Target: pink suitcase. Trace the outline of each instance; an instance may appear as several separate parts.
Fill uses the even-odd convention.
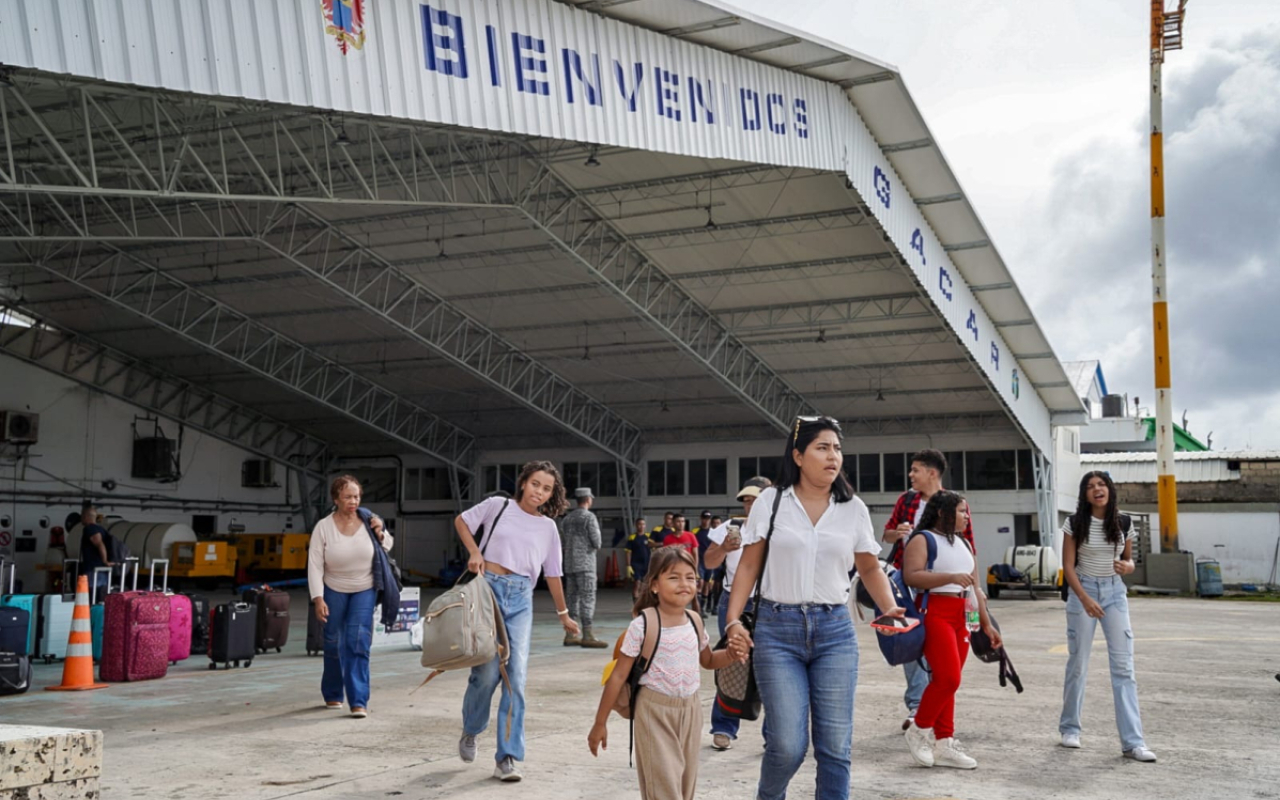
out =
[[[193,625],[193,606],[189,596],[170,593],[167,588],[168,559],[152,559],[152,572],[162,565],[164,569],[162,591],[167,595],[170,605],[168,661],[172,665],[176,665],[178,661],[186,660],[191,656]]]
[[[164,677],[168,667],[170,606],[169,597],[162,592],[134,590],[107,596],[104,610],[104,634],[103,651],[99,674],[101,680],[108,682],[138,681]],[[129,559],[125,566],[126,572],[131,561],[136,588],[138,567],[136,559]]]

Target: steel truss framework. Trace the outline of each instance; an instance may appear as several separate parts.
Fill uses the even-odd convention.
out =
[[[515,207],[558,246],[776,427],[785,428],[796,413],[813,407],[599,213],[586,196],[560,180],[547,160],[546,145],[510,138],[471,136],[382,120],[346,121],[339,131],[328,116],[312,113],[290,113],[264,106],[229,108],[212,103],[184,101],[155,92],[137,92],[123,112],[115,91],[72,84],[66,100],[37,111],[15,84],[2,91],[6,159],[0,162],[0,192],[117,196],[132,204],[137,198],[180,197],[184,200],[257,200],[456,208]],[[632,465],[639,431],[488,330],[474,323],[308,208],[281,204],[258,238],[336,288],[348,287],[348,296],[403,329],[456,338],[426,340],[437,351]],[[864,224],[866,210],[852,209],[651,234],[659,246],[671,246],[688,237],[736,237],[764,229],[791,232]],[[35,168],[14,157],[14,131],[21,131],[26,153],[41,156]],[[590,419],[564,419],[564,398],[582,401],[572,411],[604,411]],[[303,216],[323,230],[309,239],[289,229]],[[330,259],[322,247],[334,239],[344,239],[345,257]],[[452,328],[438,320],[452,317],[462,323]],[[118,208],[106,219],[129,218]],[[350,274],[360,276],[361,284],[343,282]],[[601,427],[613,427],[612,436],[598,436]],[[468,358],[482,358],[481,370]]]
[[[165,372],[83,335],[59,329],[16,305],[0,305],[0,319],[12,311],[36,321],[29,327],[11,323],[0,327],[0,351],[94,390],[173,421],[258,456],[276,462],[305,479],[303,496],[312,510],[322,507],[327,500],[325,481],[332,455],[327,442],[207,389]]]

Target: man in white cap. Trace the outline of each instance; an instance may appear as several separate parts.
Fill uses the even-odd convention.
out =
[[[564,553],[563,563],[565,592],[569,616],[577,622],[581,629],[581,638],[566,633],[564,646],[579,646],[587,648],[606,648],[609,644],[594,637],[592,627],[597,591],[596,573],[597,553],[602,545],[601,530],[596,516],[590,511],[594,498],[591,488],[576,488],[575,493],[576,507],[561,520],[561,537]]]

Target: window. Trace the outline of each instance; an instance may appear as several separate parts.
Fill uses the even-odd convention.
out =
[[[997,451],[966,451],[966,482],[968,491],[1015,489],[1017,485],[1016,474],[1016,459],[1014,450],[1001,450]]]
[[[909,454],[901,453],[883,454],[883,471],[884,491],[897,493],[907,490],[907,471],[909,467],[907,460]]]
[[[571,496],[575,489],[584,487],[592,489],[594,496],[615,497],[619,495],[617,469],[615,462],[566,462],[563,466],[563,477],[567,493]]]
[[[484,468],[484,489],[486,493],[498,491],[503,491],[514,497],[519,471],[519,465],[513,464],[503,464],[501,465],[489,465]]]
[[[858,473],[857,468],[857,455],[844,455],[842,468],[845,475],[856,490],[858,485],[857,478]]]
[[[404,469],[404,501],[447,500],[452,499],[452,488],[448,473],[448,469],[443,467],[438,468],[434,467],[423,468],[412,467]]]
[[[881,491],[880,482],[881,467],[880,462],[880,454],[858,454],[858,493],[871,493]]]
[[[742,483],[755,476],[765,477],[775,483],[779,480],[781,464],[781,459],[777,457],[752,457],[739,459],[739,482]]]
[[[962,451],[946,452],[945,457],[947,461],[947,469],[942,479],[943,486],[952,490],[962,492],[966,490],[965,481],[965,456]]]
[[[1029,450],[1017,450],[1017,465],[1018,489],[1035,489],[1034,466],[1032,452]]]
[[[668,461],[648,461],[648,495],[653,496],[685,495],[685,462],[681,460],[670,460]]]
[[[688,461],[688,495],[722,495],[727,494],[727,462],[723,459],[697,459]]]

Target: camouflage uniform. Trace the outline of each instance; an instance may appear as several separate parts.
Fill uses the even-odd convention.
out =
[[[596,571],[597,552],[602,546],[601,530],[595,514],[585,508],[575,508],[564,517],[561,523],[561,538],[564,550],[563,567],[565,578],[565,594],[570,617],[579,622],[582,629],[582,640],[590,640],[597,595]]]

